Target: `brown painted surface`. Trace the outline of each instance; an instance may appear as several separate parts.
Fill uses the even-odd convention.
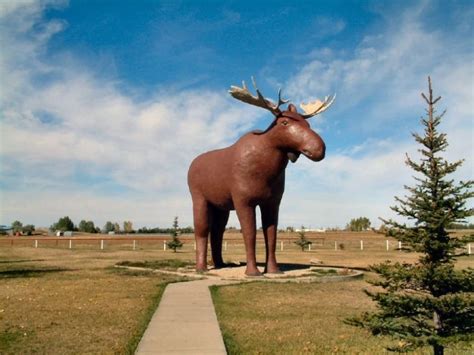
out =
[[[196,269],[200,271],[207,270],[207,241],[210,233],[213,264],[218,268],[225,266],[222,257],[222,241],[230,210],[236,210],[240,223],[246,249],[246,274],[250,276],[261,275],[256,265],[255,247],[256,241],[256,225],[255,208],[260,206],[266,250],[266,260],[265,273],[280,273],[275,256],[279,206],[284,191],[285,179],[285,170],[289,160],[295,162],[301,153],[313,161],[321,161],[325,155],[325,144],[319,135],[311,129],[305,117],[297,112],[296,107],[290,103],[286,111],[281,112],[278,107],[283,101],[279,99],[278,106],[272,106],[271,112],[275,115],[274,122],[263,132],[252,132],[243,136],[232,146],[202,154],[193,160],[188,173],[188,184],[192,196],[196,245]],[[246,101],[233,95],[235,97],[250,104],[257,105],[254,101]],[[251,95],[250,99],[258,100]],[[264,104],[272,104],[267,100]],[[257,94],[261,95],[257,88]]]

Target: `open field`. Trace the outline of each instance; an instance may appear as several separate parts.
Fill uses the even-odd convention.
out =
[[[363,267],[389,259],[393,259],[410,262],[416,259],[417,255],[398,250],[398,241],[372,232],[341,232],[307,233],[307,239],[313,242],[310,251],[301,252],[301,249],[293,243],[297,238],[297,233],[280,233],[278,238],[277,257],[280,262],[293,262],[308,263],[310,259],[316,258],[329,265],[338,265],[356,267]],[[165,243],[171,239],[168,235],[133,235],[116,236],[89,234],[78,234],[73,237],[52,238],[45,236],[20,237],[0,237],[0,250],[19,247],[35,247],[39,249],[91,251],[110,252],[133,251],[134,253],[126,255],[136,256],[139,252],[150,253],[156,257],[163,257],[168,254],[170,250],[164,250]],[[231,232],[224,235],[224,259],[231,261],[244,261],[246,257],[241,233]],[[194,260],[194,241],[192,235],[183,235],[179,237],[184,245],[176,257],[180,257],[185,253],[190,260]],[[264,261],[264,245],[262,233],[257,234],[257,247],[258,261]],[[459,267],[467,267],[469,258],[461,258],[458,263]],[[459,231],[454,234],[472,233],[472,231]],[[474,245],[471,246],[474,253]]]
[[[134,272],[112,268],[116,261],[123,260],[121,253],[107,253],[27,248],[0,248],[0,354],[20,354],[37,353],[60,354],[86,353],[103,354],[132,354],[156,307],[166,284],[177,279],[173,277],[146,272]]]
[[[120,261],[156,261],[170,259],[194,261],[193,241],[188,239],[185,249],[176,253],[163,250],[163,241],[141,241],[134,251],[131,247],[131,237],[121,237],[121,241],[106,241],[106,248],[100,251],[100,240],[84,238],[83,244],[73,237],[73,248],[69,249],[66,240],[48,242],[36,237],[15,239],[13,246],[8,238],[0,238],[0,353],[101,353],[131,353],[158,302],[165,285],[175,279],[152,273],[114,270],[113,265]],[[362,331],[342,324],[340,319],[373,306],[361,290],[368,285],[361,280],[334,284],[268,284],[258,283],[220,288],[214,291],[220,323],[233,353],[246,352],[259,353],[261,344],[268,344],[269,348],[281,353],[320,352],[369,352],[378,353],[384,343],[382,339],[370,338]],[[283,251],[278,250],[279,263],[309,263],[311,259],[318,259],[327,265],[362,267],[389,259],[410,262],[417,256],[392,249],[356,248],[362,237],[367,245],[385,245],[385,238],[371,233],[351,233],[347,235],[327,233],[323,244],[303,253],[293,242],[294,236],[289,236]],[[240,234],[225,236],[229,244],[223,258],[229,261],[245,261],[245,256]],[[474,256],[459,258],[458,267],[474,266]],[[259,236],[258,261],[264,261],[264,249]],[[334,250],[334,241],[349,244],[355,246]],[[33,247],[35,238],[39,240],[38,248]],[[252,326],[245,327],[247,320]]]

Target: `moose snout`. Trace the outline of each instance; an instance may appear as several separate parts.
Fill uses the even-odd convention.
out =
[[[305,149],[302,150],[302,153],[307,157],[313,161],[319,161],[323,160],[325,156],[325,152],[326,148],[324,143],[314,147],[309,147]]]

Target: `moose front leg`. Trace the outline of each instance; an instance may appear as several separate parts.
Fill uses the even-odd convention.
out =
[[[256,263],[256,228],[255,211],[255,207],[250,206],[242,204],[238,206],[236,204],[236,212],[241,226],[246,252],[246,262],[247,262],[245,275],[249,276],[262,276],[262,273],[258,269]]]
[[[276,205],[261,206],[262,226],[263,231],[265,240],[266,254],[265,273],[281,273],[276,260],[276,246],[277,234],[278,216],[279,208],[278,204],[274,204]]]

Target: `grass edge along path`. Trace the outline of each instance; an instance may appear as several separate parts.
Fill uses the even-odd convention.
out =
[[[156,293],[151,296],[151,302],[140,319],[134,332],[127,343],[125,349],[125,353],[129,355],[133,355],[150,322],[153,315],[157,309],[161,300],[163,294],[166,287],[169,283],[165,283],[159,285]]]
[[[154,314],[157,310],[163,296],[165,290],[168,285],[173,283],[182,282],[187,282],[193,280],[183,277],[176,277],[176,279],[163,282],[157,285],[157,291],[150,298],[150,302],[151,302],[145,310],[141,318],[138,322],[137,326],[126,345],[125,350],[124,348],[126,354],[131,355],[135,354],[138,346]],[[124,261],[116,264],[117,265],[127,265],[131,263],[128,261]],[[141,264],[138,261],[137,264]]]

